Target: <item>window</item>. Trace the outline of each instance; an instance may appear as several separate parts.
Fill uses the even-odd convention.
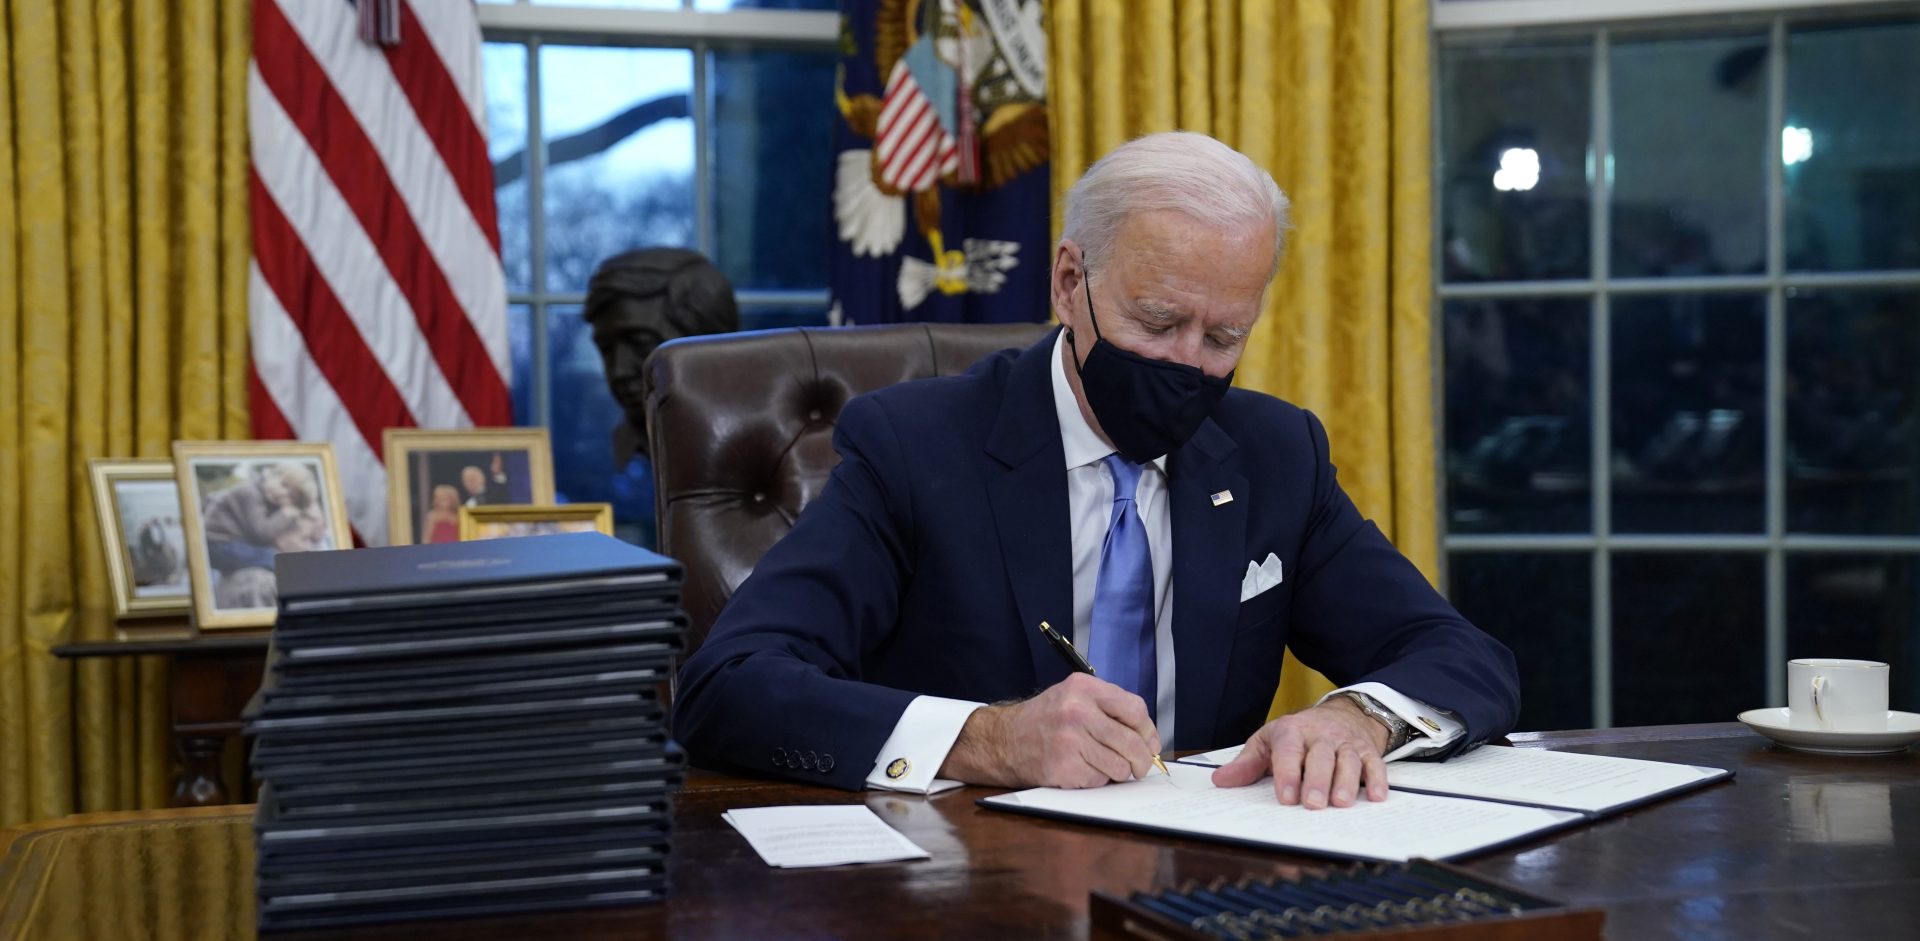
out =
[[[567,3],[483,3],[480,10],[489,130],[508,292],[515,423],[551,428],[558,495],[564,502],[611,501],[621,536],[648,545],[653,537],[652,483],[644,460],[616,468],[610,436],[623,420],[582,313],[589,278],[604,259],[635,247],[678,246],[699,249],[729,276],[740,298],[743,329],[825,322],[835,39],[839,25],[832,0],[625,0],[573,0]]]
[[[1461,611],[1514,648],[1522,666],[1524,729],[1732,720],[1740,710],[1784,701],[1784,660],[1799,656],[1865,657],[1895,664],[1894,709],[1920,709],[1920,160],[1920,16],[1821,9],[1640,23],[1459,30],[1529,4],[1438,3],[1437,272],[1445,397],[1442,439],[1448,590]]]

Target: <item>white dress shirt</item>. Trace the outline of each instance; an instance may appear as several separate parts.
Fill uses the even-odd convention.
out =
[[[1112,475],[1103,462],[1115,449],[1101,440],[1081,412],[1064,369],[1064,330],[1054,344],[1052,378],[1053,402],[1062,436],[1068,487],[1072,561],[1073,617],[1072,641],[1079,651],[1091,650],[1091,614],[1101,555],[1114,499]],[[928,793],[958,784],[934,779],[969,715],[984,704],[921,695],[910,703],[876,757],[868,786]],[[1163,743],[1173,741],[1176,681],[1171,598],[1171,526],[1164,455],[1142,470],[1135,495],[1136,507],[1147,532],[1154,584],[1156,679],[1155,722]],[[1365,692],[1406,720],[1416,732],[1406,745],[1386,756],[1388,760],[1428,753],[1451,743],[1464,729],[1453,717],[1379,683],[1368,682],[1333,692]]]

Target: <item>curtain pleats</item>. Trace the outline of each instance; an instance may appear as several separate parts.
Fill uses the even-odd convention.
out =
[[[1293,201],[1294,228],[1281,270],[1236,378],[1241,386],[1276,395],[1317,412],[1328,428],[1341,481],[1356,503],[1431,578],[1437,562],[1431,318],[1430,88],[1426,0],[1050,0],[1053,177],[1056,202],[1092,161],[1126,140],[1146,133],[1178,129],[1208,133],[1239,149],[1270,172]],[[1290,660],[1275,698],[1275,714],[1310,706],[1331,684]]]
[[[245,116],[249,5],[211,0],[89,0],[85,2],[11,4],[0,32],[0,721],[0,826],[83,811],[155,807],[165,802],[172,763],[165,663],[159,659],[63,661],[50,653],[62,641],[107,638],[114,628],[105,561],[89,492],[86,461],[106,457],[166,457],[173,439],[245,436],[247,222]]]

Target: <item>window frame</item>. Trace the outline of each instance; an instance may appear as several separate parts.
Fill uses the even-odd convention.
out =
[[[1442,57],[1452,47],[1586,37],[1592,44],[1589,180],[1589,270],[1583,279],[1451,283],[1445,280],[1443,252],[1432,252],[1435,314],[1431,319],[1435,395],[1436,508],[1443,585],[1454,553],[1587,553],[1591,570],[1591,724],[1599,729],[1613,726],[1614,647],[1612,577],[1615,552],[1764,553],[1764,658],[1769,706],[1784,706],[1789,556],[1816,554],[1920,555],[1920,535],[1876,536],[1790,532],[1787,527],[1786,418],[1787,296],[1796,289],[1920,288],[1920,269],[1790,273],[1785,262],[1785,169],[1782,158],[1789,28],[1800,23],[1920,15],[1916,5],[1840,0],[1534,0],[1434,0],[1432,41],[1433,245],[1442,245],[1444,200]],[[1612,153],[1611,50],[1615,37],[1702,36],[1742,30],[1768,34],[1765,268],[1759,275],[1621,278],[1611,275],[1611,174],[1590,169],[1609,167]],[[1615,534],[1612,530],[1612,300],[1615,296],[1699,294],[1716,292],[1765,293],[1765,474],[1762,533],[1754,534]],[[1445,304],[1449,301],[1583,296],[1589,303],[1590,526],[1586,532],[1558,534],[1455,534],[1450,531],[1445,425]]]
[[[836,52],[841,21],[838,12],[751,9],[719,11],[692,10],[692,0],[683,0],[681,9],[644,9],[559,6],[518,2],[481,2],[476,5],[483,43],[516,43],[526,48],[526,131],[525,142],[530,265],[528,289],[509,292],[506,303],[527,306],[533,349],[529,422],[546,428],[552,425],[550,312],[554,307],[584,306],[586,294],[551,290],[546,282],[545,158],[539,51],[547,45],[690,50],[694,64],[689,98],[694,140],[694,248],[711,259],[714,255],[711,53],[725,51],[781,51]],[[828,306],[828,292],[824,284],[819,290],[738,290],[735,294],[743,311],[765,307]]]

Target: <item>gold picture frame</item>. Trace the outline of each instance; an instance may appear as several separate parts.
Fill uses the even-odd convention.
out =
[[[609,536],[613,535],[613,511],[610,502],[551,505],[462,506],[459,511],[461,541],[468,541],[567,532],[596,531]]]
[[[179,493],[173,462],[163,458],[145,459],[94,459],[87,462],[93,499],[113,597],[115,618],[121,620],[187,616],[191,606],[191,584]]]
[[[430,430],[390,427],[382,435],[388,482],[388,544],[397,546],[425,542],[459,541],[458,508],[473,505],[551,505],[556,500],[550,436],[546,428],[488,428],[464,430]]]
[[[174,441],[172,448],[188,552],[194,622],[202,631],[272,626],[277,615],[277,589],[270,560],[280,552],[352,548],[352,535],[332,444],[284,441]]]

